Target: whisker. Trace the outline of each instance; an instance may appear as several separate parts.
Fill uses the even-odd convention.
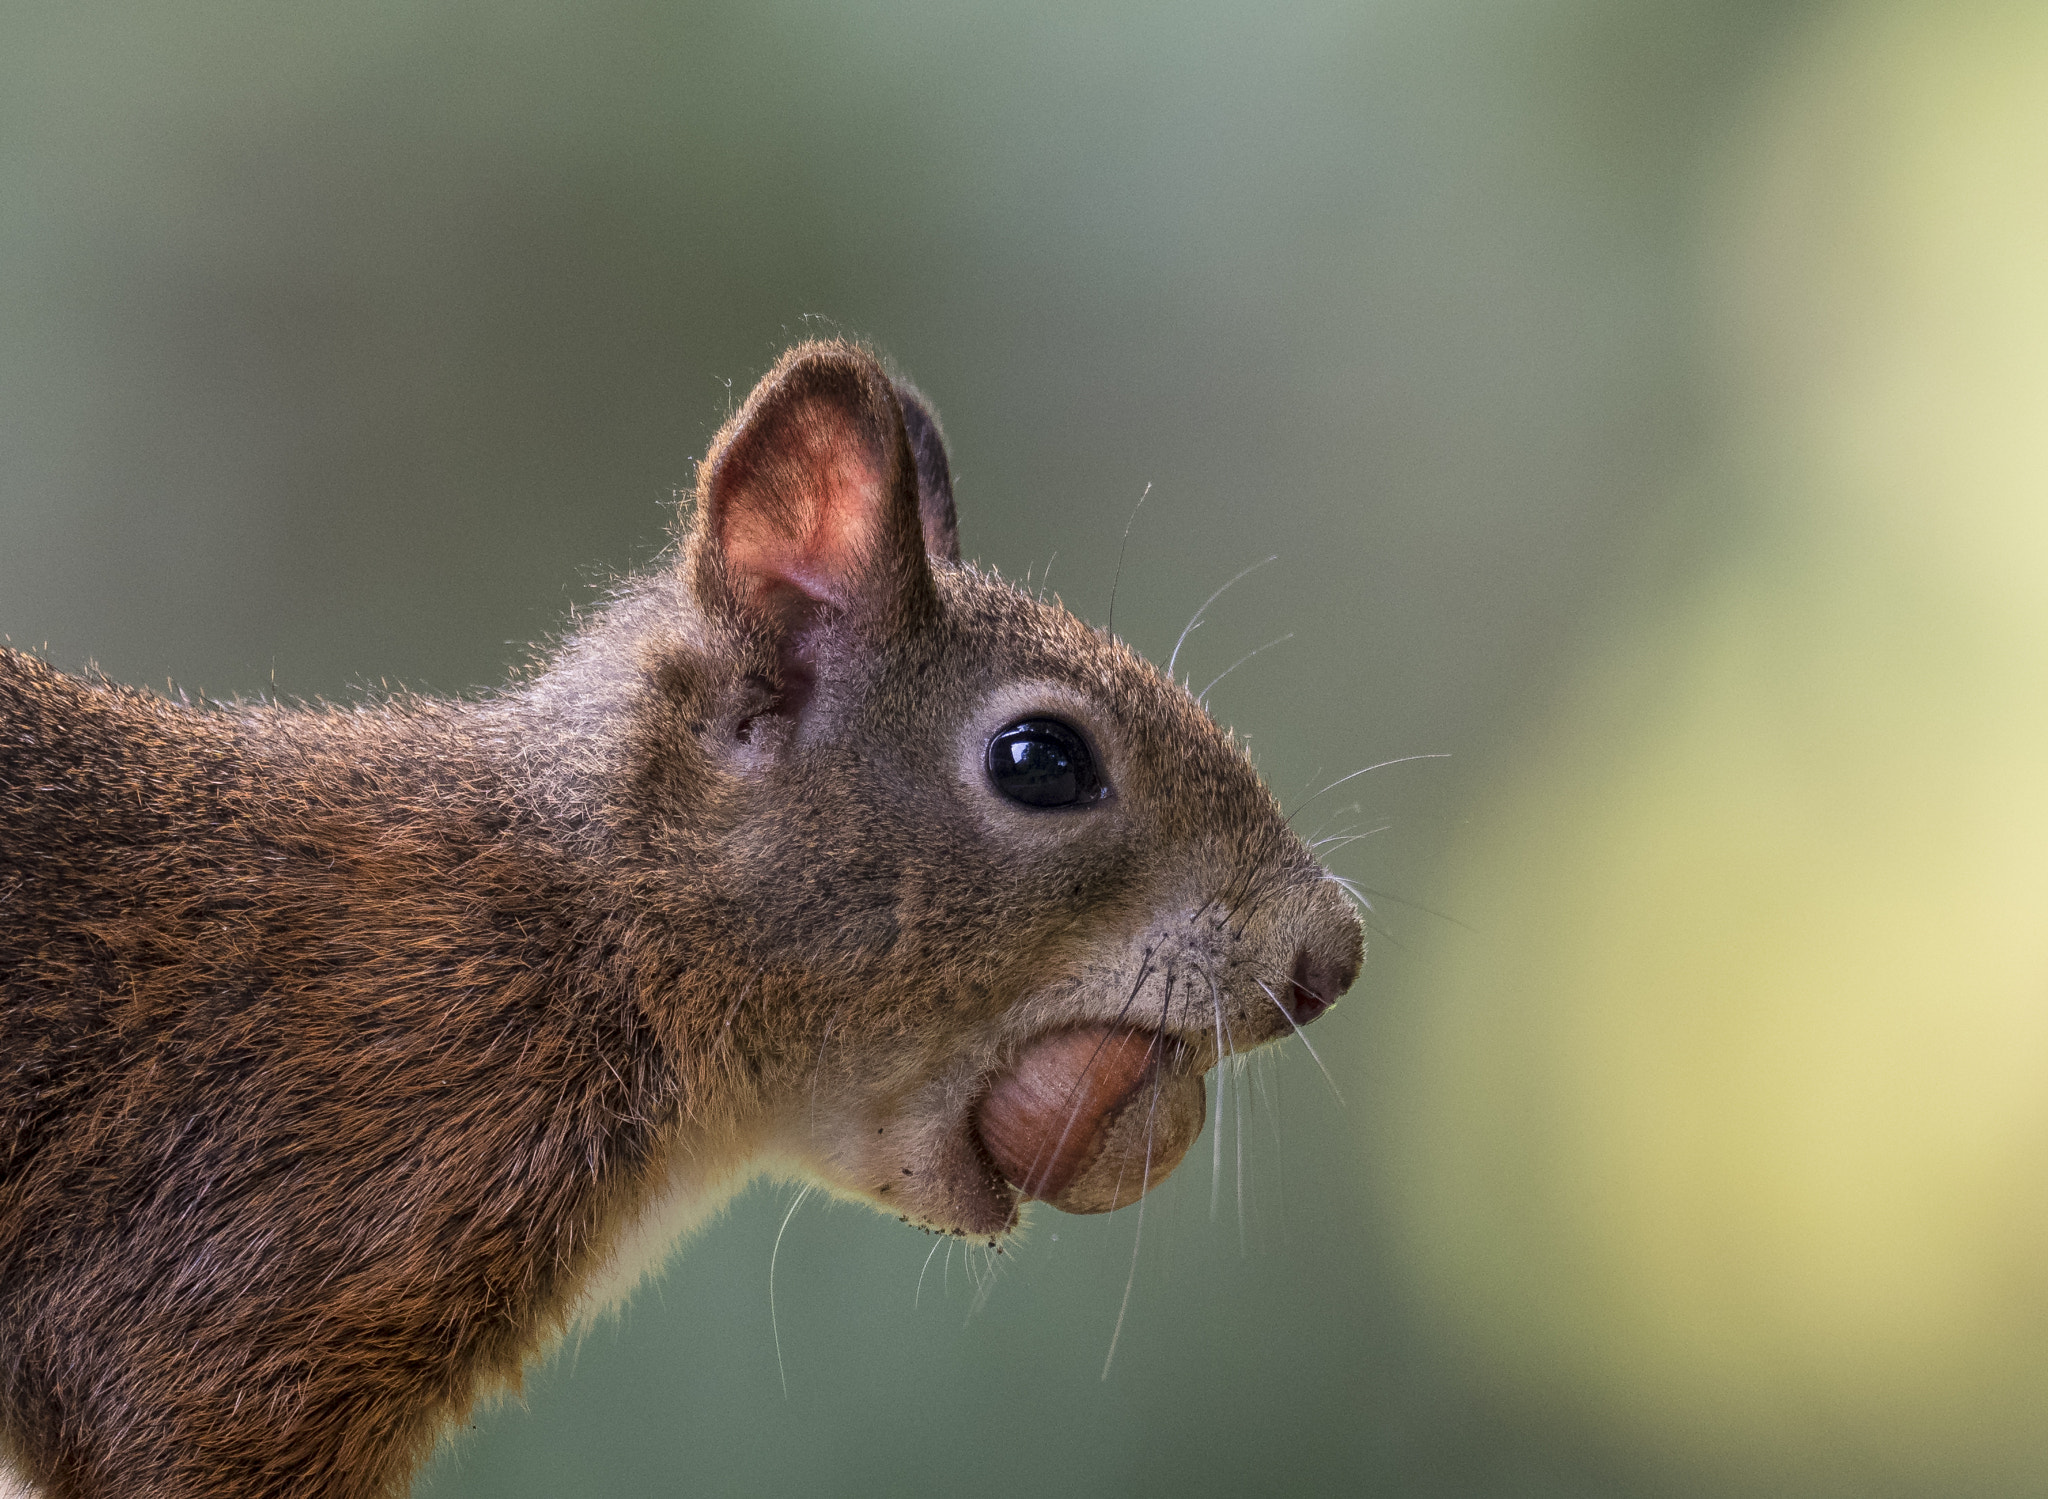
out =
[[[969,1311],[962,1321],[963,1328],[971,1319],[979,1299],[980,1277],[976,1267],[972,1245],[962,1244],[963,1271],[968,1281],[970,1292],[976,1293],[970,1297]]]
[[[1337,818],[1350,814],[1360,813],[1362,803],[1355,801],[1347,806],[1338,807],[1308,836],[1311,840],[1320,837]]]
[[[1449,752],[1432,752],[1393,758],[1363,768],[1330,783],[1298,805],[1284,820],[1291,824],[1294,816],[1323,795],[1358,777],[1376,770],[1414,761],[1449,758]]]
[[[1279,559],[1276,554],[1246,567],[1214,591],[1195,612],[1177,640],[1166,669],[1166,676],[1172,677],[1179,650],[1188,636],[1201,622],[1206,611],[1226,591],[1251,573]]]
[[[779,1337],[779,1321],[777,1315],[775,1293],[775,1273],[780,1244],[790,1222],[811,1191],[811,1187],[807,1184],[799,1190],[778,1230],[771,1252],[768,1282],[772,1334],[777,1358],[778,1372],[785,1398],[788,1398],[787,1380]]]
[[[1263,912],[1272,904],[1290,893],[1291,884],[1284,880],[1260,878],[1255,885],[1251,874],[1243,874],[1234,888],[1237,893],[1232,901],[1235,929],[1241,932],[1247,929],[1254,918]]]
[[[967,1255],[979,1252],[983,1261],[983,1270],[979,1280],[978,1290],[963,1326],[984,1308],[995,1285],[1000,1265],[995,1252],[982,1246],[968,1246]]]
[[[1240,667],[1259,654],[1272,647],[1286,642],[1294,638],[1294,632],[1288,632],[1243,655],[1229,667],[1219,674],[1196,695],[1197,704],[1206,707],[1206,701],[1210,692],[1223,680]]]
[[[1120,545],[1109,605],[1105,634],[1114,640],[1114,610],[1126,548],[1132,527],[1138,514],[1149,495],[1152,485],[1149,480],[1127,520]]]
[[[935,1239],[927,1258],[921,1269],[914,1295],[913,1309],[916,1310],[921,1299],[921,1289],[932,1258],[935,1257],[943,1239]]]
[[[1344,1101],[1340,1091],[1301,1027],[1274,993],[1262,980],[1253,980],[1289,1023],[1297,1037],[1322,1073],[1339,1105],[1343,1107]]]
[[[1361,887],[1350,881],[1325,870],[1323,878],[1339,887],[1358,908],[1362,920],[1369,931],[1405,952],[1406,946],[1393,933],[1391,929],[1369,919],[1378,912]],[[1425,907],[1417,908],[1457,925],[1466,926],[1462,922]],[[1399,897],[1386,896],[1383,892],[1373,891],[1373,896],[1400,901]],[[1404,905],[1414,903],[1401,901]],[[1466,931],[1475,930],[1467,926]]]
[[[830,1040],[833,1033],[851,1002],[851,996],[847,996],[835,1008],[824,1029],[815,1060],[809,1093],[809,1110],[815,1123],[817,1093]]]
[[[1235,870],[1230,883],[1226,888],[1223,901],[1234,927],[1241,931],[1265,901],[1275,898],[1280,888],[1277,883],[1265,879],[1247,863]]]
[[[1153,1059],[1154,1074],[1152,1099],[1148,1108],[1146,1178],[1148,1184],[1153,1122],[1163,1080],[1157,1069],[1165,1062],[1164,1042],[1168,1014],[1171,1006],[1173,975],[1169,968],[1162,998],[1161,1019],[1148,1053]],[[1112,1192],[1111,1201],[1113,1206],[1120,1205],[1124,1165],[1120,1162],[1118,1178]],[[1141,1191],[1141,1219],[1142,1215],[1142,1195]]]
[[[1325,870],[1324,880],[1337,886],[1366,912],[1374,912],[1375,908],[1370,900],[1353,881]]]
[[[1134,1234],[1131,1264],[1117,1319],[1100,1378],[1105,1383],[1114,1359],[1135,1281],[1149,1191],[1149,1178],[1153,1152],[1156,1111],[1162,1087],[1162,1079],[1155,1075],[1152,1098],[1148,1114],[1144,1170],[1138,1202],[1139,1212]]]
[[[1217,1217],[1220,1188],[1220,1174],[1222,1158],[1221,1134],[1223,1126],[1222,1107],[1222,1070],[1226,1058],[1223,1029],[1222,1002],[1219,988],[1212,974],[1208,979],[1212,997],[1212,1012],[1215,1023],[1217,1054],[1216,1070],[1217,1082],[1217,1102],[1215,1117],[1211,1123],[1212,1145],[1212,1186],[1210,1210],[1210,1218],[1213,1223]]]
[[[1279,1124],[1277,1054],[1274,1050],[1261,1050],[1253,1059],[1253,1086],[1257,1095],[1267,1112],[1276,1150],[1283,1146]],[[1277,1158],[1284,1163],[1284,1153]]]
[[[1340,848],[1352,842],[1361,841],[1389,830],[1393,824],[1388,823],[1380,825],[1363,833],[1331,835],[1327,838],[1317,840],[1309,844],[1311,851],[1322,857],[1321,851],[1325,848]]]
[[[1244,1200],[1245,1186],[1244,1129],[1246,1056],[1238,1055],[1233,1057],[1232,1069],[1235,1100],[1235,1139],[1238,1199],[1238,1224],[1241,1258],[1248,1254],[1246,1235]]]
[[[1326,873],[1326,877],[1341,888],[1368,911],[1374,909],[1367,896],[1400,904],[1475,933],[1477,929],[1455,917],[1418,902],[1388,892],[1361,886],[1352,881]]]
[[[1119,1011],[1111,1028],[1107,1031],[1071,1084],[1068,1090],[1072,1103],[1059,1135],[1049,1144],[1042,1141],[1026,1172],[1026,1180],[1036,1180],[1038,1166],[1046,1157],[1049,1149],[1056,1159],[1077,1120],[1083,1097],[1081,1089],[1105,1047],[1139,995],[1146,980],[1153,971],[1152,952],[1148,951],[1131,991]],[[1167,995],[1170,1002],[1172,976],[1170,971],[1167,975]]]
[[[1235,1052],[1234,1037],[1226,1018],[1225,1022],[1226,1034],[1231,1038],[1230,1089],[1234,1106],[1234,1146],[1235,1154],[1237,1222],[1241,1259],[1247,1254],[1244,1207],[1243,1097],[1242,1083],[1243,1057]]]

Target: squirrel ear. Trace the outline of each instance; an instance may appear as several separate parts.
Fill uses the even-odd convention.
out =
[[[919,470],[896,392],[875,357],[858,345],[835,341],[802,344],[787,351],[718,434],[699,470],[695,521],[684,560],[693,588],[707,606],[737,611],[752,623],[786,635],[823,609],[884,615],[899,623],[935,605],[921,522]]]
[[[907,382],[898,380],[894,385],[917,470],[920,514],[927,554],[944,562],[957,563],[960,559],[957,515],[953,497],[949,463],[940,423],[921,392]]]

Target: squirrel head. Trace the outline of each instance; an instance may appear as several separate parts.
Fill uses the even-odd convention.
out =
[[[1362,930],[1348,903],[1286,821],[1240,747],[1183,688],[1125,646],[1059,607],[961,562],[947,457],[935,416],[861,345],[829,341],[789,350],[712,441],[676,566],[655,581],[633,643],[631,732],[618,756],[611,822],[638,922],[670,934],[642,989],[654,1023],[702,1067],[699,1106],[747,1115],[766,1149],[832,1190],[938,1231],[990,1238],[1014,1226],[1022,1199],[1096,1212],[1134,1200],[1169,1171],[1201,1127],[1205,1070],[1310,1021],[1351,985],[1363,958]]]

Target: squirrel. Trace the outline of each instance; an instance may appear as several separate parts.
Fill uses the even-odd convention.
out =
[[[441,1432],[591,1309],[627,1292],[681,1234],[762,1169],[780,1169],[926,1229],[1000,1245],[1028,1200],[1104,1212],[1157,1185],[1202,1127],[1205,1071],[1312,1020],[1353,983],[1365,955],[1360,922],[1235,743],[1179,683],[1067,610],[961,561],[949,465],[936,416],[862,344],[832,340],[789,348],[712,440],[675,548],[508,686],[462,701],[402,695],[355,706],[185,702],[58,672],[36,657],[0,649],[0,1471],[46,1499],[402,1494]]]

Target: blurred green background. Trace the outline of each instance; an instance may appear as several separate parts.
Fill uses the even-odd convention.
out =
[[[791,1189],[759,1186],[627,1310],[573,1342],[442,1452],[420,1493],[1722,1495],[2048,1492],[2048,204],[2048,11],[2035,4],[1548,3],[1219,5],[79,3],[0,9],[0,632],[65,666],[218,695],[482,688],[618,573],[653,559],[707,436],[787,340],[837,330],[873,338],[940,406],[954,453],[966,550],[1104,619],[1120,535],[1138,497],[1116,626],[1158,658],[1212,587],[1270,552],[1182,653],[1197,684],[1279,635],[1215,695],[1285,800],[1376,760],[1447,752],[1355,780],[1304,821],[1359,832],[1332,867],[1383,895],[1362,983],[1314,1035],[1343,1101],[1291,1042],[1222,1100],[1223,1174],[1204,1139],[1144,1219],[1039,1219],[985,1295],[923,1237],[857,1210],[805,1207],[775,1267],[785,1396],[769,1322],[768,1256]],[[1114,1368],[1100,1377],[1135,1248],[1135,1280]]]

